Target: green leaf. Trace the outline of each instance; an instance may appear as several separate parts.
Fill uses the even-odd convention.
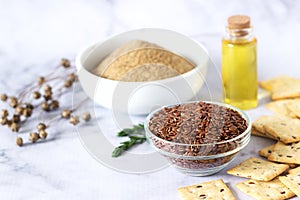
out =
[[[119,132],[117,134],[118,137],[124,137],[128,136],[129,140],[127,141],[121,142],[121,145],[115,148],[113,152],[112,153],[112,157],[117,157],[121,155],[124,151],[129,149],[135,145],[137,144],[141,144],[146,141],[146,139],[144,129],[144,125],[142,124],[138,124],[136,125],[135,125],[131,128],[126,128]]]
[[[117,157],[123,152],[122,148],[118,147],[117,148],[116,147],[112,153],[112,157]]]

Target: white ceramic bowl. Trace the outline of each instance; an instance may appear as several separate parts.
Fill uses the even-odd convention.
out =
[[[209,57],[206,48],[202,45],[183,35],[173,31],[161,29],[148,28],[129,31],[119,34],[108,39],[103,42],[99,42],[88,47],[79,53],[76,59],[76,65],[78,72],[79,80],[86,94],[98,104],[107,108],[113,109],[113,111],[138,115],[143,114],[147,114],[156,108],[165,105],[181,103],[195,98],[200,89],[204,81],[207,69]],[[142,82],[129,82],[112,80],[99,77],[90,72],[93,69],[99,64],[101,60],[114,50],[129,41],[136,39],[143,40],[157,44],[177,54],[185,57],[195,63],[196,67],[192,70],[181,75],[161,80]]]

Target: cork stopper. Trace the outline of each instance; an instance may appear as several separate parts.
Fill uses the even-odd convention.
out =
[[[233,29],[239,29],[250,28],[250,21],[251,21],[249,16],[241,15],[235,15],[228,18],[228,28]]]

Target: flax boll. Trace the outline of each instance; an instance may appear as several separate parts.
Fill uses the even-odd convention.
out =
[[[57,100],[53,100],[50,104],[50,108],[53,110],[55,110],[59,108],[59,102]]]
[[[28,108],[25,108],[22,113],[23,116],[27,118],[31,116],[32,114],[32,109]]]
[[[41,105],[41,107],[44,111],[49,112],[50,111],[50,107],[48,103],[47,102],[43,102]]]
[[[42,123],[40,123],[37,125],[37,129],[40,131],[41,130],[45,130],[47,128],[46,124]]]
[[[72,65],[70,65],[70,61],[68,59],[64,58],[62,58],[60,63],[64,68],[68,68]]]
[[[16,140],[16,145],[21,146],[19,147],[23,146],[23,139],[21,137],[17,137]]]
[[[48,138],[47,137],[47,132],[44,130],[40,130],[39,133],[39,138],[44,139]]]
[[[12,108],[16,108],[18,105],[18,99],[15,97],[10,97],[9,100],[9,104]]]
[[[16,123],[19,123],[21,120],[20,115],[16,114],[14,114],[12,118],[12,121]]]
[[[12,121],[11,127],[10,127],[13,132],[18,132],[20,128],[20,124],[13,122]]]
[[[40,92],[36,91],[32,93],[34,94],[32,95],[34,99],[39,99],[41,96]]]
[[[36,132],[32,132],[31,134],[30,132],[29,139],[32,143],[33,143],[37,142],[39,138],[39,136]]]
[[[5,126],[3,125],[7,125],[7,120],[8,122],[7,118],[1,118],[1,119],[0,121],[1,125]]]
[[[44,88],[44,90],[45,92],[50,91],[51,92],[52,91],[52,87],[50,85],[46,85]]]
[[[70,119],[70,123],[74,125],[77,125],[80,121],[78,116],[71,116]]]
[[[45,79],[42,75],[41,77],[39,77],[37,81],[38,81],[38,83],[40,86],[44,84],[45,83]]]
[[[5,118],[9,115],[8,110],[4,109],[1,111],[1,117],[4,118]]]
[[[69,119],[71,115],[71,110],[65,109],[67,110],[63,110],[61,114],[62,118]]]
[[[18,107],[17,105],[16,112],[20,115],[24,114],[23,113],[24,108],[23,107],[19,105]]]
[[[33,110],[34,108],[34,107],[31,103],[27,103],[26,102],[25,107],[30,109]]]
[[[47,92],[46,90],[43,96],[46,102],[47,101],[48,101],[52,99],[52,91],[51,90],[47,90]]]
[[[6,94],[1,94],[1,101],[6,101],[8,97],[7,96]]]
[[[10,129],[12,125],[12,120],[7,120],[7,125]]]
[[[72,82],[76,82],[78,78],[77,75],[76,75],[73,73],[72,73],[68,75],[68,80],[70,80]]]
[[[66,88],[70,88],[72,85],[72,81],[70,80],[66,80],[64,84],[64,85]]]
[[[82,114],[82,119],[87,122],[88,120],[89,122],[91,118],[91,114],[88,112],[86,112]]]

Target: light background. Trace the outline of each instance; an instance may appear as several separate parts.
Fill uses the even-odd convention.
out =
[[[135,28],[154,27],[171,29],[192,37],[201,42],[208,48],[209,53],[217,68],[220,68],[221,45],[220,41],[225,27],[227,17],[233,14],[246,14],[251,16],[255,34],[258,39],[258,67],[260,80],[284,74],[300,77],[299,63],[300,43],[300,1],[286,0],[242,0],[212,0],[208,1],[200,0],[153,0],[149,1],[135,0],[98,1],[94,0],[54,0],[50,1],[32,0],[0,0],[0,90],[12,94],[22,87],[25,82],[29,82],[39,75],[50,71],[52,66],[62,57],[74,59],[77,53],[84,47],[118,33]],[[129,175],[116,172],[106,168],[94,160],[82,146],[74,129],[70,126],[56,126],[57,138],[47,143],[18,148],[14,144],[15,135],[11,134],[6,128],[0,127],[0,199],[112,199],[116,200],[149,199],[179,199],[176,188],[212,179],[223,178],[233,190],[238,199],[247,199],[246,195],[240,194],[233,184],[244,179],[227,176],[224,170],[220,173],[211,177],[201,178],[189,177],[178,173],[171,167],[153,174],[141,175]],[[238,160],[242,160],[256,153],[259,148],[268,145],[270,141],[257,139],[252,141],[251,146],[244,151]],[[248,112],[254,118],[267,112],[262,107]],[[113,132],[116,128],[108,127]]]

